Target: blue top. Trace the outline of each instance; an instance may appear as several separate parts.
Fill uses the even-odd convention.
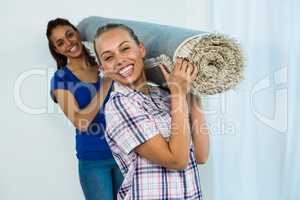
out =
[[[104,103],[90,125],[87,132],[81,132],[76,128],[76,146],[77,158],[80,160],[100,160],[105,159],[112,158],[112,154],[108,145],[105,139],[104,133],[106,125],[105,123],[104,108],[105,104],[109,98],[112,88],[111,87],[106,98],[105,97]],[[54,102],[57,103],[56,99],[52,92],[57,89],[64,89],[70,91],[74,96],[78,104],[80,109],[85,108],[90,102],[96,93],[100,88],[102,84],[102,79],[99,78],[97,82],[93,83],[83,82],[76,77],[68,67],[64,67],[61,69],[56,71],[53,76],[51,80],[51,96]]]

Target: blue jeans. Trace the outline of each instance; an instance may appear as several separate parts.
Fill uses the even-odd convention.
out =
[[[86,200],[111,200],[116,199],[117,193],[120,186],[123,180],[123,177],[120,171],[118,166],[113,158],[109,159],[92,161],[79,160],[79,173],[80,183],[85,196]]]

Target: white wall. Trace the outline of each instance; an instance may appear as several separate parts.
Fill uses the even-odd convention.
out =
[[[97,15],[109,17],[140,20],[193,28],[206,29],[207,25],[206,0],[189,0],[185,1],[177,0],[159,0],[143,1],[135,0],[119,1],[115,0],[105,1],[85,1],[57,0],[41,1],[29,0],[25,1],[8,0],[0,2],[1,23],[0,51],[2,72],[0,81],[1,93],[1,111],[0,168],[0,200],[33,200],[38,199],[49,200],[58,199],[71,200],[84,199],[78,180],[77,169],[77,162],[74,147],[74,130],[60,111],[52,102],[49,97],[49,77],[55,69],[55,64],[48,51],[45,34],[47,22],[51,19],[59,16],[67,18],[76,24],[85,17],[92,15]],[[205,166],[202,185],[204,192],[209,194],[209,170]]]

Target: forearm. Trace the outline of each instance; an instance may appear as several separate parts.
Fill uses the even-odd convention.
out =
[[[194,81],[198,72],[197,68],[186,60],[187,59],[177,58],[172,72],[169,74],[165,67],[162,65],[160,65],[161,70],[168,84],[168,87],[171,93],[171,135],[168,143],[167,144],[167,151],[164,153],[167,155],[165,159],[160,159],[168,166],[172,168],[181,169],[186,168],[189,160],[190,142],[190,134],[189,113],[187,101],[187,93],[191,85],[192,81]]]
[[[189,101],[190,103],[190,111],[192,135],[192,141],[194,145],[197,163],[202,164],[206,162],[208,158],[209,152],[209,139],[208,128],[205,119],[204,114],[201,103],[201,100],[197,98],[193,98]]]
[[[77,128],[78,128],[82,131],[86,131],[93,120],[99,111],[101,107],[103,104],[105,98],[106,98],[111,82],[107,82],[109,83],[104,83],[102,87],[98,90],[96,94],[91,101],[86,107],[82,109],[78,109],[74,114],[74,123],[75,123]]]
[[[172,155],[175,161],[179,161],[181,165],[186,166],[188,162],[189,152],[190,137],[189,130],[188,106],[185,96],[176,96],[172,97],[171,98],[171,136],[169,142],[169,148]]]
[[[103,94],[100,94],[98,91],[96,94],[88,105],[83,109],[78,109],[74,114],[74,125],[78,128],[83,132],[86,131],[93,119],[94,119],[96,115],[99,111],[103,101]]]

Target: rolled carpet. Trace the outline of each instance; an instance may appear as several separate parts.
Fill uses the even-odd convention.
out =
[[[78,25],[82,40],[89,41],[93,41],[95,35],[98,28],[108,23],[122,23],[132,28],[140,39],[145,45],[147,52],[147,58],[151,58],[149,62],[145,66],[148,76],[150,80],[161,85],[165,82],[156,66],[159,63],[165,64],[171,72],[173,68],[173,62],[177,56],[184,57],[197,66],[199,72],[196,79],[192,85],[191,92],[197,96],[206,95],[210,95],[222,92],[235,87],[243,78],[244,64],[245,60],[241,49],[236,41],[222,34],[208,33],[201,31],[181,28],[170,26],[151,23],[128,20],[114,19],[95,16],[83,19]]]

